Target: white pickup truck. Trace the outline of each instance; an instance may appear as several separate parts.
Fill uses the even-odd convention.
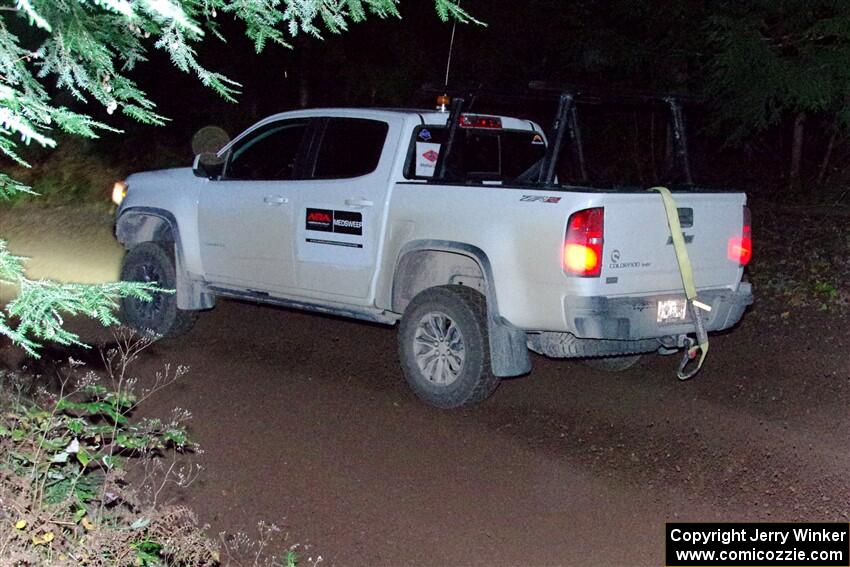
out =
[[[197,312],[214,306],[217,297],[239,298],[388,324],[400,323],[398,336],[401,365],[409,385],[424,402],[446,409],[479,402],[491,395],[502,378],[530,372],[529,349],[551,357],[584,358],[611,369],[625,369],[643,352],[671,352],[682,347],[695,325],[685,305],[680,272],[660,196],[644,189],[606,190],[537,182],[547,154],[547,137],[536,123],[511,117],[415,110],[353,109],[312,109],[282,113],[260,121],[233,140],[210,161],[200,156],[193,167],[135,174],[126,179],[116,222],[116,237],[127,249],[121,276],[126,280],[154,282],[177,293],[160,295],[150,302],[125,299],[121,308],[126,324],[170,337],[189,330]],[[748,212],[744,193],[674,192],[701,302],[712,309],[701,314],[708,332],[733,327],[752,300],[751,286],[741,280],[751,249]]]

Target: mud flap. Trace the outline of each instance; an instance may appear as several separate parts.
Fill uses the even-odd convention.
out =
[[[178,259],[176,263],[177,281],[176,289],[177,305],[178,309],[185,310],[204,310],[213,308],[215,305],[215,296],[207,291],[199,277],[193,277],[183,269],[182,262]]]
[[[531,361],[527,344],[527,336],[526,332],[516,328],[499,316],[495,315],[492,312],[488,314],[489,338],[491,362],[491,372],[498,377],[512,377],[528,373],[531,369]]]

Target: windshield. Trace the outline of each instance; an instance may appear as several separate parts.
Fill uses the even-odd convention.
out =
[[[544,157],[546,147],[543,136],[532,131],[499,129],[470,129],[462,128],[457,130],[456,137],[446,168],[445,181],[457,183],[518,183],[531,181],[537,174],[537,163]],[[446,141],[448,134],[447,127],[420,126],[414,132],[405,177],[409,179],[427,179],[433,177],[440,152]]]

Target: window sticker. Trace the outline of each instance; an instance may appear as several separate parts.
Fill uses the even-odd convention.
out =
[[[544,141],[541,135],[539,134],[535,134],[532,139],[531,143],[533,144],[531,145],[544,145]]]
[[[416,141],[416,162],[415,175],[423,177],[434,177],[436,162],[438,161],[441,144],[436,143],[420,142]]]
[[[426,142],[427,142],[431,140],[432,136],[429,130],[427,129],[423,129],[419,132],[418,137],[422,140]]]

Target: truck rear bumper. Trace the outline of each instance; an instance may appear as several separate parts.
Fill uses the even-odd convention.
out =
[[[563,300],[568,331],[581,338],[632,340],[688,334],[694,332],[694,325],[689,315],[684,321],[673,323],[657,323],[658,301],[684,298],[684,293],[626,298],[587,297],[583,298],[568,297]],[[743,281],[735,292],[727,289],[699,291],[698,299],[712,308],[710,312],[701,311],[707,331],[719,331],[733,326],[740,320],[747,306],[753,304],[752,285]]]

